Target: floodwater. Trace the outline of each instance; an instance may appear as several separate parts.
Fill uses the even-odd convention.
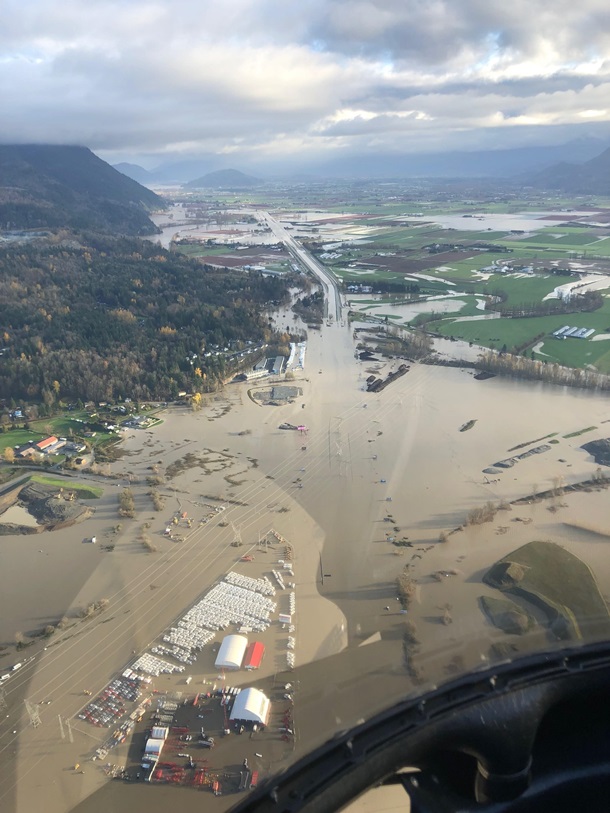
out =
[[[351,308],[367,315],[388,314],[393,319],[400,319],[406,322],[411,320],[421,313],[432,313],[443,314],[459,312],[466,303],[463,299],[452,297],[432,297],[422,302],[415,302],[411,304],[395,304],[389,301],[380,300],[372,305],[370,301],[371,297],[365,297],[365,302],[359,302],[358,299],[350,296],[348,301]]]
[[[344,726],[416,690],[404,672],[401,641],[403,618],[397,610],[395,578],[409,563],[419,591],[409,616],[417,625],[425,683],[442,681],[457,654],[466,670],[480,663],[491,642],[505,638],[482,617],[478,597],[493,594],[480,577],[496,559],[532,539],[554,539],[570,547],[600,576],[602,590],[609,588],[604,537],[591,529],[567,530],[569,522],[592,523],[604,532],[607,492],[569,496],[555,513],[544,503],[514,508],[487,524],[455,533],[448,544],[439,543],[439,534],[462,525],[469,510],[488,501],[512,500],[562,483],[569,484],[590,477],[597,467],[581,445],[610,435],[609,395],[500,378],[477,382],[468,370],[416,365],[377,395],[364,392],[371,367],[382,377],[401,362],[355,362],[352,330],[335,325],[309,332],[305,370],[295,381],[304,395],[283,407],[260,407],[248,397],[248,385],[229,385],[198,413],[174,410],[154,430],[130,433],[125,442],[126,457],[112,467],[116,474],[133,474],[138,517],[117,531],[116,484],[109,483],[93,518],[79,527],[38,537],[3,538],[0,594],[9,612],[2,616],[6,641],[15,629],[29,629],[66,610],[66,602],[76,608],[102,596],[112,597],[110,614],[89,626],[76,621],[71,639],[42,655],[31,691],[36,698],[53,697],[53,720],[47,712],[44,726],[34,731],[11,719],[0,735],[19,729],[18,813],[29,813],[27,803],[35,792],[32,777],[45,788],[51,813],[112,811],[118,813],[143,806],[156,813],[175,803],[187,812],[202,808],[198,791],[107,782],[94,794],[100,778],[89,762],[84,779],[66,770],[69,760],[84,760],[99,731],[79,733],[72,750],[49,733],[58,713],[71,717],[83,702],[77,696],[85,685],[97,690],[127,662],[133,649],[142,649],[203,590],[226,570],[233,528],[203,527],[181,546],[163,539],[163,527],[176,509],[195,515],[214,492],[234,501],[226,514],[247,544],[254,544],[261,529],[277,527],[314,568],[297,626],[297,678],[301,685],[294,704],[299,733],[295,757]],[[155,515],[145,482],[153,464],[164,467],[204,448],[227,452],[231,468],[211,475],[196,466],[174,477],[159,488],[167,507]],[[551,448],[491,477],[482,472],[523,444],[526,449],[553,433]],[[159,554],[144,554],[136,539],[145,520]],[[448,627],[439,622],[439,608],[451,603],[454,621]],[[306,433],[278,430],[281,422],[306,425]],[[397,549],[387,536],[405,536],[413,547]],[[456,575],[439,584],[430,574],[452,569]],[[381,631],[380,643],[360,648],[358,643]],[[222,810],[239,799],[227,796],[213,802]],[[547,640],[539,630],[530,643],[546,647]],[[327,599],[320,614],[315,588]],[[116,551],[104,552],[101,545],[116,540]],[[83,537],[98,536],[97,546],[83,544]],[[350,645],[343,651],[342,617]],[[312,664],[307,651],[324,658]],[[594,426],[581,436],[566,436]],[[322,623],[335,612],[337,621]]]
[[[28,512],[26,508],[20,505],[11,505],[4,513],[0,515],[0,521],[4,523],[12,523],[17,525],[21,525],[29,527],[37,527],[37,520]]]
[[[551,225],[556,226],[560,232],[558,221],[548,221],[551,216],[557,215],[565,216],[566,221],[572,220],[579,217],[591,217],[594,213],[593,211],[583,212],[527,212],[512,214],[473,213],[472,216],[452,215],[435,215],[431,217],[425,217],[426,220],[431,220],[444,228],[468,231],[508,231],[515,230],[527,232],[538,230]]]

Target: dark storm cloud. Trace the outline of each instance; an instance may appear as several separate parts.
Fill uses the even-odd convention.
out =
[[[610,65],[603,60],[610,47],[610,16],[605,0],[583,0],[578,4],[564,0],[514,0],[510,3],[491,0],[268,0],[91,0],[4,0],[0,8],[0,140],[83,143],[116,156],[204,151],[239,155],[300,157],[326,150],[425,149],[432,139],[451,148],[467,137],[474,141],[478,132],[497,132],[498,144],[534,130],[543,144],[545,128],[578,128],[610,120]]]
[[[527,57],[538,54],[542,43],[551,39],[563,50],[567,59],[581,56],[583,51],[604,53],[609,40],[610,28],[610,11],[605,0],[586,0],[582,3],[575,3],[570,0],[512,0],[508,2],[493,0],[366,0],[325,0],[319,7],[319,15],[311,25],[311,36],[331,50],[346,53],[354,53],[443,64],[464,50],[475,53],[481,49],[513,50]]]

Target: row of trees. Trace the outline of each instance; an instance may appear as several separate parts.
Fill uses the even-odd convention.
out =
[[[498,299],[502,299],[501,295],[490,304],[486,300],[486,308],[490,307],[500,313],[503,317],[514,318],[523,318],[576,313],[581,312],[591,312],[602,307],[604,300],[602,294],[597,291],[589,291],[564,299],[553,299],[513,304],[514,305],[498,304]]]
[[[590,389],[610,390],[610,377],[591,370],[576,369],[564,367],[556,363],[549,364],[544,361],[529,359],[523,356],[504,353],[496,353],[490,349],[480,355],[475,367],[480,370],[527,379],[544,381],[550,383]]]

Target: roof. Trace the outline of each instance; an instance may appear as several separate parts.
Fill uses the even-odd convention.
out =
[[[255,669],[259,668],[265,653],[265,646],[260,642],[251,642],[246,651],[243,666],[247,669]]]
[[[151,738],[156,739],[165,740],[169,733],[169,728],[165,727],[157,726],[153,726],[151,733]]]
[[[156,739],[151,737],[147,741],[145,749],[145,755],[155,756],[159,756],[163,747],[164,743],[164,739]]]
[[[260,690],[251,687],[241,691],[236,697],[230,717],[231,720],[240,720],[267,725],[270,712],[270,701]]]
[[[247,639],[244,635],[228,635],[224,638],[215,661],[215,668],[239,669],[241,667],[248,643]]]
[[[35,445],[38,449],[42,450],[58,442],[58,438],[54,436],[50,436],[36,443]]]

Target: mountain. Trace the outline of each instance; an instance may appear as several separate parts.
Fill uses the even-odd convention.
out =
[[[184,184],[184,188],[220,188],[239,189],[261,185],[264,182],[260,179],[233,169],[227,169],[208,173],[203,176]]]
[[[199,177],[213,170],[215,163],[217,166],[217,157],[204,155],[194,159],[185,159],[178,161],[165,162],[150,171],[152,178],[155,183],[166,184],[182,184]]]
[[[153,180],[153,175],[147,170],[136,164],[124,162],[112,165],[114,169],[141,184],[151,183]]]
[[[318,175],[330,177],[377,178],[441,177],[462,178],[487,177],[513,177],[524,173],[540,171],[559,161],[587,161],[600,153],[609,143],[596,138],[581,138],[560,145],[521,147],[511,149],[459,151],[439,153],[386,153],[375,155],[354,155],[335,158],[329,162],[311,168]]]
[[[391,152],[336,154],[330,159],[298,157],[266,158],[243,156],[238,159],[245,172],[261,177],[290,180],[297,174],[306,179],[358,178],[367,179],[395,179],[431,177],[467,178],[480,177],[512,178],[525,173],[534,173],[559,162],[584,162],[601,153],[610,143],[610,138],[587,135],[560,144],[499,149],[475,149],[445,152],[409,153],[401,151]],[[165,161],[149,171],[149,176],[142,179],[143,183],[170,184],[187,183],[217,169],[220,157],[211,153],[203,153],[196,156]]]
[[[534,176],[530,181],[531,185],[537,187],[560,190],[568,193],[600,195],[610,195],[610,147],[599,155],[581,164],[576,164],[563,162],[555,165]]]
[[[153,234],[157,229],[147,215],[147,211],[164,206],[162,199],[135,181],[122,174],[84,147],[47,145],[0,145],[0,228],[69,227],[134,235]]]

